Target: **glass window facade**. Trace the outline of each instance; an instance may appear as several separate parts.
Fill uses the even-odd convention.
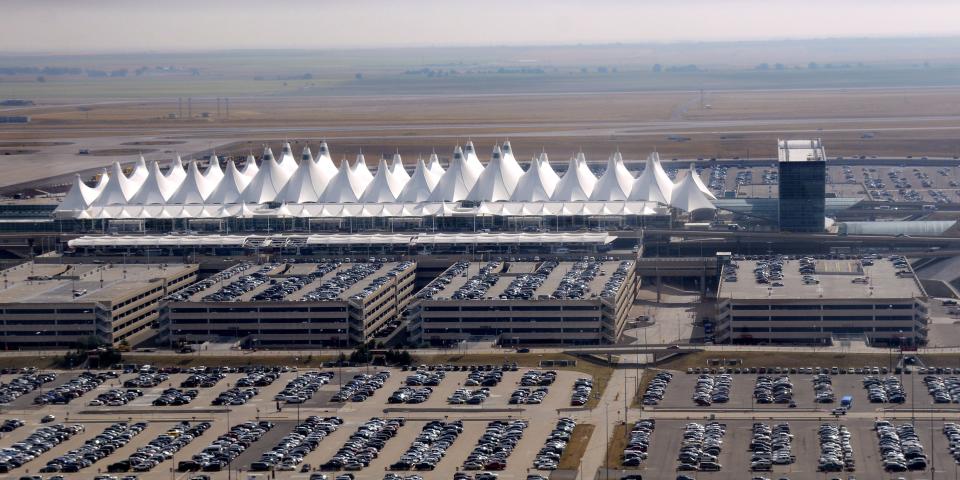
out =
[[[824,161],[797,161],[795,162],[779,162],[779,225],[781,231],[792,232],[820,232],[824,230],[825,208],[825,185],[826,165]]]

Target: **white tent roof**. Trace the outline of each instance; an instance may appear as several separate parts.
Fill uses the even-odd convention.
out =
[[[709,198],[700,190],[695,181],[696,173],[694,166],[691,164],[690,171],[674,188],[672,193],[670,205],[681,210],[689,212],[702,209],[714,210],[715,208]]]
[[[246,187],[241,198],[244,202],[251,203],[267,203],[275,200],[278,194],[290,178],[290,174],[285,171],[274,158],[268,148],[262,164],[256,175]]]
[[[135,205],[153,205],[164,204],[173,194],[176,190],[179,184],[172,181],[162,174],[157,161],[152,161],[149,168],[149,176],[144,184],[130,200],[129,203]]]
[[[511,145],[509,141],[505,141],[500,148],[502,155],[502,161],[506,172],[511,172],[518,178],[523,175],[524,171],[522,167],[520,166],[513,153]]]
[[[551,199],[555,189],[560,180],[549,164],[545,153],[538,158],[533,159],[527,171],[520,178],[510,199],[511,201],[520,202],[543,202]]]
[[[429,169],[422,158],[419,158],[413,175],[407,183],[396,199],[400,202],[422,202],[427,200],[441,177]]]
[[[336,166],[332,161],[329,148],[326,142],[322,142],[318,150],[318,154],[315,160],[321,170],[322,171],[331,178],[336,175],[338,170]]]
[[[218,157],[215,152],[212,152],[210,158],[209,164],[204,176],[207,185],[210,185],[214,187],[223,179],[224,173],[220,166]]]
[[[112,168],[112,172],[103,190],[93,203],[95,206],[125,205],[136,193],[140,185],[126,176],[123,172],[122,168],[118,162],[114,162]]]
[[[84,183],[80,175],[75,173],[74,182],[67,194],[63,199],[56,209],[56,211],[80,211],[89,207],[100,193],[96,187],[90,187]]]
[[[252,179],[243,174],[238,170],[234,161],[229,161],[223,178],[206,200],[207,204],[229,204],[240,203],[242,196],[242,192]]]
[[[186,177],[186,172],[183,166],[182,161],[179,155],[176,155],[171,164],[166,174],[166,178],[174,184],[179,185]]]
[[[434,175],[438,179],[445,173],[445,169],[440,165],[439,159],[436,153],[432,153],[429,160],[426,164],[429,169]]]
[[[691,170],[688,172],[693,176],[693,180],[699,190],[704,193],[705,196],[711,200],[716,200],[717,198],[703,182],[699,174],[693,165],[691,165]]]
[[[466,199],[474,201],[506,201],[510,199],[523,172],[515,160],[509,161],[505,160],[503,153],[499,146],[494,146],[490,161],[478,178]]]
[[[168,203],[172,205],[187,205],[202,204],[216,186],[208,184],[204,176],[200,172],[196,161],[191,161],[187,171],[187,177],[172,196],[168,198]]]
[[[293,154],[291,145],[287,142],[285,142],[282,147],[281,156],[279,164],[282,169],[288,173],[288,176],[292,175],[296,170],[298,166]]]
[[[657,153],[653,152],[648,157],[645,168],[641,174],[634,183],[629,196],[629,200],[637,200],[658,202],[665,205],[669,204],[674,186],[659,161],[659,157]]]
[[[571,158],[566,172],[557,185],[552,198],[557,201],[584,201],[589,199],[597,180],[587,165],[584,154],[580,152],[576,156]]]
[[[98,182],[94,188],[98,195],[104,190],[109,181],[110,176],[107,168],[102,168]]]
[[[363,183],[364,187],[373,180],[373,175],[370,171],[365,161],[365,158],[362,152],[357,155],[355,163],[351,167],[357,179]]]
[[[398,196],[402,191],[407,181],[392,172],[392,167],[381,157],[377,172],[373,179],[368,185],[360,198],[360,202],[367,203],[388,203],[395,202]]]
[[[451,201],[457,201],[465,199],[475,184],[480,173],[469,167],[462,150],[458,146],[454,152],[453,157],[447,170],[441,177],[428,199],[432,202]]]
[[[399,180],[404,184],[410,180],[410,176],[403,165],[401,156],[398,152],[393,155],[392,161],[390,165],[390,172],[395,178]]]
[[[319,201],[326,203],[356,203],[359,199],[369,182],[364,181],[360,178],[358,173],[352,168],[347,160],[342,160],[338,172],[331,180],[322,194]],[[367,169],[364,165],[363,170]],[[358,159],[358,163],[362,160]]]
[[[259,168],[257,165],[255,157],[251,153],[247,158],[242,173],[246,176],[251,179],[255,177],[259,170]]]
[[[143,156],[141,155],[136,163],[133,171],[129,177],[138,187],[143,185],[149,176],[149,172],[148,167],[145,160]]]
[[[591,195],[591,200],[603,200],[607,201],[626,200],[631,192],[635,179],[625,166],[622,159],[622,156],[619,151],[609,158],[605,173],[599,179]]]
[[[468,141],[463,150],[463,156],[465,160],[465,164],[474,177],[479,177],[484,168],[478,157],[475,147],[472,141]]]
[[[325,171],[313,160],[309,150],[304,148],[303,157],[297,169],[277,196],[275,201],[294,203],[317,202],[331,180],[336,175]]]

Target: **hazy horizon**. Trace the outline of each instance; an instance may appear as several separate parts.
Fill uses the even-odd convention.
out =
[[[426,0],[395,2],[384,0],[324,1],[286,0],[269,3],[251,0],[189,2],[185,0],[168,0],[161,5],[115,0],[76,2],[65,0],[5,1],[5,28],[0,31],[0,51],[9,54],[192,52],[227,50],[293,50],[439,47],[534,46],[720,42],[876,38],[920,38],[960,36],[960,26],[953,19],[960,17],[960,3],[944,0],[922,0],[908,3],[891,0],[734,1],[689,0],[672,4],[602,0],[593,2],[532,0],[520,3],[503,0],[487,0],[480,9],[475,2]]]

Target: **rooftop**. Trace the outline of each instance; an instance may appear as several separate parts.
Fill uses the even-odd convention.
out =
[[[195,265],[181,264],[40,264],[29,262],[2,271],[2,283],[0,283],[0,303],[81,303],[114,301],[145,288],[159,281],[188,273]]]
[[[757,300],[772,299],[784,300],[831,299],[909,298],[925,295],[914,275],[904,261],[883,258],[862,260],[858,259],[811,259],[812,271],[807,267],[801,274],[801,266],[807,262],[795,257],[781,257],[780,261],[772,257],[768,259],[744,259],[731,261],[735,268],[725,267],[717,298],[728,299]],[[777,275],[779,261],[781,274]],[[736,279],[731,274],[734,270]]]
[[[812,139],[810,140],[778,140],[778,155],[780,163],[781,162],[825,161],[826,156],[821,139]]]
[[[485,263],[474,263],[460,262],[451,267],[421,292],[421,297],[436,300],[461,300],[502,299],[519,300],[547,298],[590,298],[600,295],[621,265],[619,261],[507,262],[492,261]],[[614,287],[614,291],[621,286],[618,282]],[[633,261],[626,261],[632,266]]]
[[[210,301],[214,302],[289,301],[326,301],[343,300],[362,293],[379,279],[389,275],[394,269],[405,270],[414,268],[410,262],[343,263],[337,261],[330,262],[272,263],[257,265],[243,263],[232,266],[209,278],[196,283],[182,293],[171,296],[171,300],[191,302]]]

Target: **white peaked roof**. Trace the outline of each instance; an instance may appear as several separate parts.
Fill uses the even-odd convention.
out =
[[[714,210],[715,208],[710,200],[700,189],[695,181],[696,173],[694,166],[691,165],[690,170],[686,176],[675,186],[672,193],[670,205],[681,210],[689,212],[702,209]]]
[[[291,175],[282,168],[273,156],[271,152],[267,149],[262,163],[257,173],[244,190],[241,198],[243,202],[250,203],[266,203],[274,201],[289,179]]]
[[[281,156],[279,163],[280,167],[290,175],[291,175],[297,170],[297,163],[293,155],[292,148],[288,142],[285,142],[282,147]]]
[[[61,203],[56,209],[56,211],[78,211],[86,209],[90,206],[100,193],[96,187],[90,187],[84,183],[80,175],[75,173],[74,182],[67,194],[63,199]]]
[[[187,170],[187,176],[176,191],[168,200],[168,204],[175,205],[203,204],[216,185],[209,185],[204,176],[199,169],[196,161],[191,161]]]
[[[630,194],[635,180],[623,163],[622,156],[619,151],[609,158],[605,173],[599,179],[591,195],[591,200],[604,201],[609,201],[626,200]]]
[[[178,186],[186,177],[186,172],[182,163],[181,157],[178,154],[172,161],[170,166],[166,174],[166,179]]]
[[[125,205],[135,195],[140,185],[129,178],[123,173],[122,168],[118,162],[115,162],[112,167],[112,172],[108,181],[103,190],[94,202],[94,206]]]
[[[253,180],[238,170],[234,161],[229,161],[223,178],[212,192],[206,199],[206,204],[235,204],[241,202],[244,189]]]
[[[559,176],[555,173],[547,160],[545,152],[538,158],[532,160],[529,168],[520,178],[510,199],[511,201],[524,202],[542,202],[551,200],[556,187],[560,180]]]
[[[419,158],[413,175],[407,183],[397,198],[397,202],[422,202],[427,200],[434,189],[440,178],[440,176],[431,171],[422,158]]]
[[[329,148],[326,142],[322,142],[318,149],[316,160],[315,160],[319,168],[332,178],[333,176],[337,174],[338,169],[332,160]]]
[[[275,201],[291,203],[310,203],[317,202],[321,195],[335,175],[322,169],[312,158],[309,149],[305,149],[299,166],[276,197]]]
[[[480,173],[469,167],[462,150],[458,146],[454,152],[453,156],[447,169],[438,182],[428,199],[430,202],[453,201],[457,201],[465,199],[475,184]]]
[[[390,173],[405,184],[410,178],[410,176],[403,165],[401,156],[399,153],[395,153],[392,158],[392,161],[390,165]]]
[[[204,175],[205,180],[207,184],[214,187],[223,179],[224,173],[220,166],[218,157],[215,152],[211,152],[210,161],[207,169]]]
[[[311,151],[309,147],[305,145],[301,153],[301,163],[305,161],[309,161],[313,162],[314,160]]]
[[[670,204],[670,201],[674,185],[660,163],[658,154],[655,151],[648,156],[644,170],[634,183],[628,199],[633,200],[652,201],[666,205]]]
[[[556,201],[582,201],[589,200],[597,180],[587,165],[584,154],[580,152],[576,156],[571,158],[567,170],[555,189],[552,199]]]
[[[524,171],[522,167],[519,164],[514,155],[509,141],[505,141],[500,148],[502,155],[502,160],[505,171],[513,173],[518,178],[523,175]]]
[[[463,156],[465,160],[465,166],[471,171],[473,176],[478,177],[482,172],[484,168],[478,157],[475,147],[472,141],[468,141],[463,150]]]
[[[381,158],[377,172],[373,179],[368,185],[360,198],[360,202],[365,203],[388,203],[395,202],[397,197],[402,191],[406,183],[403,178],[392,173],[392,167],[387,163],[385,159]]]
[[[146,181],[149,176],[149,170],[145,160],[143,156],[141,155],[135,165],[134,169],[129,178],[136,183],[138,187],[142,185]]]
[[[241,173],[251,179],[255,177],[259,170],[254,156],[251,154],[247,157],[243,171]]]
[[[164,204],[176,191],[179,184],[172,181],[162,174],[157,161],[152,161],[149,168],[149,177],[134,196],[128,202],[134,205],[155,205]]]
[[[103,191],[108,183],[110,176],[107,168],[102,168],[100,176],[97,184],[94,188],[98,195]]]
[[[490,161],[465,199],[475,201],[509,201],[523,172],[514,159],[511,163],[506,161],[499,146],[494,146]]]
[[[704,193],[706,197],[712,200],[718,199],[715,196],[703,182],[699,174],[693,165],[691,165],[690,173],[693,177],[693,180],[699,190]]]
[[[362,152],[357,155],[355,163],[351,167],[356,178],[363,183],[364,187],[371,181],[373,180],[373,175],[370,171],[365,161],[365,158]]]
[[[365,188],[369,183],[361,180],[355,170],[350,165],[348,161],[344,159],[341,162],[338,172],[331,180],[321,195],[320,202],[329,203],[356,203],[363,193]]]
[[[426,165],[438,180],[445,172],[445,169],[441,165],[438,157],[436,153],[432,153]]]

